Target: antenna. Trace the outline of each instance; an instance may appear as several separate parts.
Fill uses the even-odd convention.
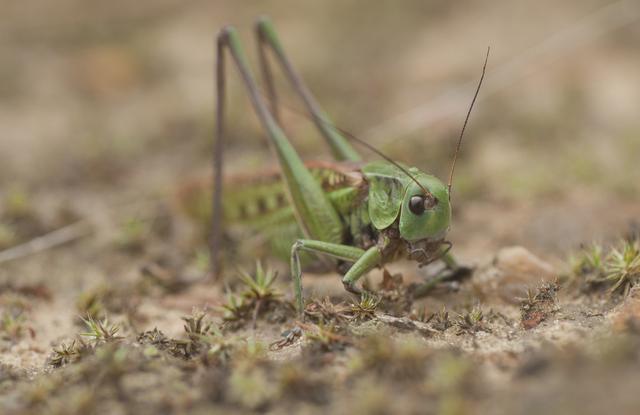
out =
[[[457,144],[453,159],[448,182],[447,186],[448,190],[449,200],[451,200],[451,192],[453,176],[457,159],[461,146],[464,133],[472,110],[476,101],[478,95],[485,76],[486,68],[490,51],[490,47],[488,47],[487,50],[484,63],[483,65],[481,77],[478,84],[470,106],[465,119]]]
[[[414,176],[398,163],[367,142],[340,128],[327,121],[320,119],[320,120],[336,130],[350,139],[365,147],[384,159],[392,164],[399,169],[418,185],[425,193],[425,195],[433,197],[433,194],[421,184],[418,181]]]
[[[345,136],[349,139],[363,146],[376,154],[396,167],[400,170],[419,186],[421,190],[425,193],[425,196],[435,198],[432,193],[421,184],[408,170],[373,146],[364,140],[357,137],[353,134],[335,125],[331,122],[315,114],[309,116],[301,111],[286,104],[280,102],[277,104],[281,105],[289,111],[297,115],[308,119],[312,117],[321,122]]]

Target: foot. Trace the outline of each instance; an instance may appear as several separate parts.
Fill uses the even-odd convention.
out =
[[[355,284],[351,282],[343,281],[344,288],[349,292],[360,297],[362,293],[362,290],[358,288]]]
[[[424,283],[420,285],[414,290],[413,295],[414,298],[418,298],[423,297],[430,293],[438,284],[445,282],[458,282],[467,278],[473,273],[473,268],[462,266],[458,266],[453,269],[444,269]]]

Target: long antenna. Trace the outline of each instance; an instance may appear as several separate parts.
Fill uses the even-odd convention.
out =
[[[452,163],[447,188],[448,186],[448,190],[449,200],[451,200],[451,194],[452,182],[456,163],[457,159],[461,146],[463,137],[470,115],[475,103],[485,76],[486,68],[490,51],[490,47],[488,47],[487,50],[484,63],[483,65],[481,77],[477,86],[475,93],[468,111],[458,140],[456,149]]]
[[[421,184],[408,170],[373,146],[367,142],[351,133],[337,126],[331,122],[319,116],[309,115],[291,106],[281,102],[277,103],[289,111],[297,115],[308,119],[312,117],[316,119],[350,139],[365,147],[385,160],[392,164],[399,169],[420,187],[427,197],[428,196],[434,197],[432,193]]]
[[[425,195],[433,196],[433,194],[421,184],[419,182],[408,170],[403,167],[398,163],[367,142],[340,128],[325,120],[319,119],[323,122],[327,124],[332,128],[344,135],[351,140],[352,140],[365,147],[376,154],[392,164],[399,169],[418,185],[425,193]]]

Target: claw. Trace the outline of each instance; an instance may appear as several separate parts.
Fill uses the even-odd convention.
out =
[[[462,266],[458,266],[454,269],[445,269],[440,272],[421,285],[417,287],[413,293],[413,297],[416,298],[424,297],[435,288],[438,284],[446,282],[453,283],[457,283],[469,277],[473,272],[473,268]]]
[[[343,281],[344,288],[349,292],[358,296],[360,296],[362,294],[362,290],[358,288],[355,284],[351,282]]]

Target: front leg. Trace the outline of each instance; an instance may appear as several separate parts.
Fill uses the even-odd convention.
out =
[[[473,269],[464,265],[460,265],[451,253],[447,251],[442,255],[441,260],[445,265],[445,268],[441,270],[427,281],[420,285],[414,290],[413,295],[414,298],[419,298],[427,295],[439,284],[446,281],[454,281],[463,279],[471,275]]]
[[[382,258],[382,254],[380,250],[377,246],[373,246],[366,251],[364,253],[351,267],[344,276],[342,281],[346,290],[358,295],[362,292],[355,285],[358,279],[374,268],[380,265]]]
[[[292,246],[291,257],[291,271],[293,279],[297,310],[301,318],[304,318],[304,306],[301,277],[302,273],[299,256],[299,251],[305,251],[323,254],[336,258],[348,261],[355,262],[343,278],[343,283],[348,291],[353,292],[358,292],[355,288],[356,281],[363,275],[380,264],[382,256],[378,247],[369,248],[367,251],[353,246],[337,244],[314,240],[310,240],[300,239]]]

